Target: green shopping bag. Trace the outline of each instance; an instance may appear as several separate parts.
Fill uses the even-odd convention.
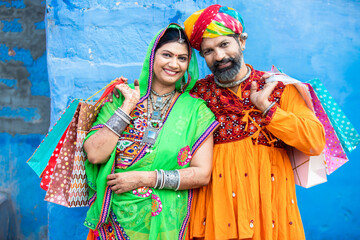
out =
[[[61,137],[67,128],[73,117],[79,103],[79,99],[74,99],[69,105],[65,111],[59,119],[45,137],[33,154],[27,162],[31,168],[35,171],[36,174],[40,177],[42,173],[46,167],[50,158],[56,147]]]
[[[349,120],[342,111],[338,105],[318,78],[312,80],[308,81],[312,86],[322,105],[336,133],[336,134],[340,141],[343,148],[346,152],[350,152],[355,149],[360,142],[360,137],[358,133]]]

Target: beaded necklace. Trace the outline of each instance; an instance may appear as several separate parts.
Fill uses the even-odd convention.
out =
[[[163,125],[163,121],[164,117],[168,110],[171,104],[172,100],[175,95],[175,90],[169,93],[161,95],[151,89],[151,92],[152,93],[157,96],[156,102],[151,94],[150,95],[147,101],[147,127],[144,133],[143,139],[142,140],[141,145],[147,145],[148,147],[146,151],[151,153],[151,147],[154,145],[160,130]],[[150,115],[150,100],[152,104],[152,112]],[[164,97],[169,97],[164,100],[163,102]]]

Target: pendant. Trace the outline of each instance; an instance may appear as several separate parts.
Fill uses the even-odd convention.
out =
[[[158,121],[160,120],[160,115],[162,114],[158,111],[153,111],[153,112],[151,116],[151,120]]]
[[[157,97],[157,99],[155,105],[155,109],[160,109],[162,105],[162,97]]]
[[[150,148],[154,145],[158,135],[160,129],[158,128],[154,128],[153,126],[149,125],[148,126],[145,131],[142,140],[141,144],[146,145]]]

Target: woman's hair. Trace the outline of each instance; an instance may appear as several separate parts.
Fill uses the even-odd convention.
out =
[[[182,42],[187,45],[188,52],[189,50],[189,41],[183,29],[173,28],[168,28],[163,35],[159,41],[155,50],[155,51],[161,47],[165,44],[172,42],[179,42],[180,36],[180,31],[181,33],[181,39],[186,40]]]

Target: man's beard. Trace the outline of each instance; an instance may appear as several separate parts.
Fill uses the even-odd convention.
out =
[[[232,57],[225,58],[220,61],[216,61],[211,67],[209,67],[212,72],[216,78],[217,79],[222,82],[230,82],[234,81],[237,74],[239,73],[243,59],[243,55],[241,49],[239,52],[234,58]],[[226,64],[227,62],[231,62],[231,66],[223,68],[219,68],[220,63],[221,64]]]

